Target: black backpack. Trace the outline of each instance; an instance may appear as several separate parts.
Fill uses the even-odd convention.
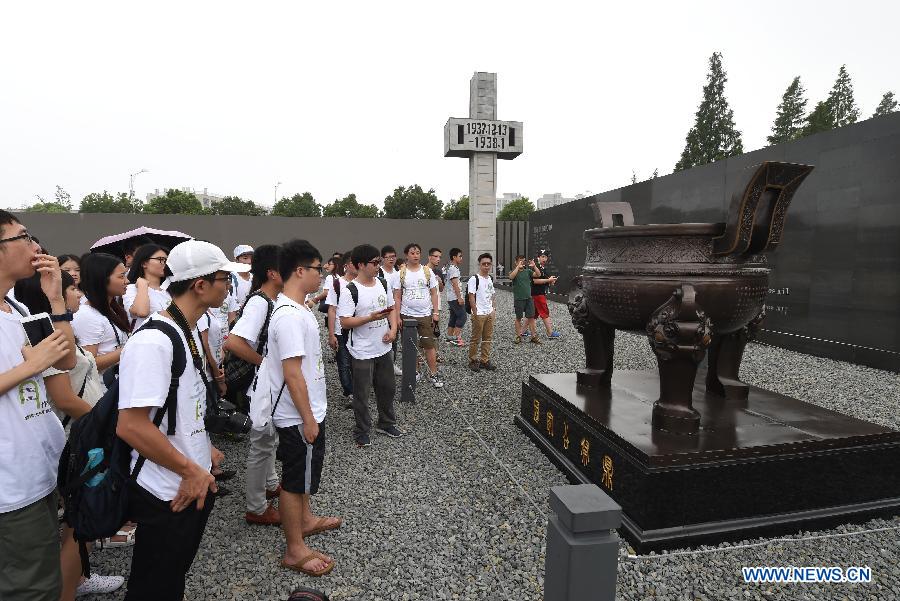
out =
[[[480,281],[479,277],[476,273],[475,278],[475,287],[474,291],[467,290],[466,293],[465,307],[466,313],[471,314],[471,306],[467,298],[469,293],[476,294],[478,290]],[[488,274],[487,278],[492,281],[492,276]]]
[[[228,389],[243,392],[247,390],[253,382],[257,366],[242,359],[231,352],[226,359],[224,363],[225,381]],[[257,291],[246,300],[237,319],[240,319],[247,304],[252,296],[259,296],[266,300],[268,307],[267,314],[260,332],[256,350],[258,354],[262,355],[267,343],[268,327],[274,306],[274,302],[261,291]]]
[[[116,435],[120,382],[116,379],[90,412],[73,421],[68,440],[60,458],[58,474],[58,487],[63,498],[65,510],[64,519],[74,531],[74,537],[78,542],[84,576],[90,577],[90,568],[86,546],[87,542],[113,536],[127,520],[128,504],[128,482],[137,478],[145,460],[143,456],[138,457],[133,473],[129,471],[132,447]],[[150,319],[137,330],[156,329],[169,337],[173,346],[172,376],[167,397],[163,406],[156,413],[153,422],[157,429],[168,412],[168,436],[175,433],[178,382],[186,367],[186,355],[183,343],[176,329],[166,322]],[[100,453],[103,457],[91,457]]]

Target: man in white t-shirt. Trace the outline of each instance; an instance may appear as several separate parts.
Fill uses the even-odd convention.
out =
[[[334,517],[316,517],[310,507],[310,496],[318,492],[325,455],[325,435],[324,422],[327,410],[326,385],[318,322],[315,315],[305,304],[306,295],[319,289],[322,259],[318,250],[305,240],[293,240],[282,245],[279,261],[279,270],[283,283],[283,293],[279,295],[270,321],[266,367],[272,392],[277,391],[272,414],[272,421],[278,433],[279,442],[277,457],[282,463],[282,487],[279,499],[279,509],[287,545],[281,565],[313,577],[329,573],[334,568],[335,560],[307,547],[304,537],[340,527],[341,519]]]
[[[373,246],[365,244],[355,247],[351,253],[352,261],[356,267],[357,277],[341,294],[337,311],[342,327],[349,330],[348,349],[353,358],[353,376],[354,392],[352,402],[356,420],[353,434],[358,446],[365,447],[370,445],[371,418],[368,406],[369,389],[374,385],[378,412],[377,432],[396,438],[405,434],[396,424],[394,401],[396,387],[390,354],[392,341],[397,337],[397,313],[393,310],[394,300],[390,285],[377,277],[379,258],[378,250]]]
[[[226,343],[226,350],[253,365],[260,366],[267,342],[266,322],[283,287],[278,264],[280,246],[262,245],[256,249],[250,269],[257,280],[262,282],[260,289],[249,296]],[[246,521],[251,524],[268,525],[280,525],[280,516],[277,508],[267,501],[279,496],[279,483],[275,463],[276,459],[275,452],[278,440],[274,432],[253,428],[249,434],[250,441],[245,474]],[[229,399],[235,398],[238,407],[243,407],[250,391],[229,391]]]
[[[232,293],[237,303],[238,307],[242,307],[250,292],[252,282],[252,278],[250,272],[237,274],[232,277]],[[253,246],[242,244],[235,247],[233,253],[236,262],[251,265],[254,254]]]
[[[391,282],[394,274],[398,271],[395,268],[397,260],[397,253],[395,248],[391,245],[384,245],[380,250],[382,261],[381,266],[378,271],[378,276],[387,282]],[[392,362],[395,362],[397,357],[397,341],[396,337],[392,344]],[[400,367],[394,364],[394,374],[398,376],[402,374]]]
[[[347,347],[349,331],[342,328],[337,312],[339,301],[347,285],[357,277],[357,269],[353,264],[351,251],[348,251],[336,259],[335,276],[325,301],[328,308],[327,320],[329,337],[329,346],[335,351],[337,368],[339,379],[346,402],[346,408],[352,408],[351,397],[353,393],[353,369],[351,357]]]
[[[495,318],[495,293],[494,284],[490,274],[492,263],[492,257],[490,253],[483,253],[478,257],[479,271],[476,275],[471,276],[467,284],[467,293],[472,315],[472,330],[469,351],[469,365],[470,369],[477,372],[481,369],[492,371],[497,367],[489,361]]]
[[[447,334],[447,341],[460,347],[465,344],[461,336],[462,329],[467,320],[467,314],[465,310],[465,296],[461,290],[461,273],[459,267],[463,260],[463,253],[461,249],[455,247],[450,250],[450,261],[447,266],[445,275],[446,283],[445,287],[450,317],[449,315]]]
[[[199,546],[214,499],[210,494],[218,491],[211,469],[219,465],[224,457],[211,444],[204,422],[209,389],[191,357],[200,358],[201,346],[196,328],[198,319],[210,308],[220,306],[228,293],[229,273],[248,271],[247,265],[230,262],[218,247],[206,242],[191,240],[175,245],[168,258],[168,265],[173,275],[168,289],[174,301],[167,311],[154,314],[148,319],[164,322],[177,330],[187,365],[179,378],[175,408],[168,408],[158,428],[152,421],[167,399],[172,375],[172,365],[175,349],[169,336],[158,329],[144,329],[131,337],[123,350],[120,362],[118,436],[133,447],[132,470],[140,455],[147,458],[129,492],[129,516],[138,523],[128,585],[127,601],[158,599],[183,599],[186,576]],[[174,434],[169,427],[173,414],[175,418]]]
[[[410,243],[404,249],[407,261],[392,277],[389,282],[394,292],[395,304],[400,305],[400,319],[415,319],[417,323],[418,345],[423,350],[429,371],[430,381],[435,388],[442,388],[444,384],[440,379],[437,372],[437,347],[439,332],[438,328],[440,305],[438,293],[438,278],[428,265],[421,265],[421,247],[415,243]]]
[[[65,434],[48,398],[41,374],[50,366],[66,371],[75,366],[74,341],[70,325],[71,313],[67,313],[63,294],[59,264],[55,258],[41,253],[40,248],[17,218],[8,212],[0,210],[0,357],[0,438],[4,450],[0,465],[0,599],[58,600],[61,588],[59,533],[56,485],[58,463],[65,441]],[[20,319],[28,314],[28,309],[8,297],[17,280],[30,277],[37,271],[41,273],[41,288],[50,300],[55,331],[34,347],[30,346]]]

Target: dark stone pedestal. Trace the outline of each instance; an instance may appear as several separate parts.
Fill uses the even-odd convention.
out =
[[[705,374],[698,374],[692,402],[702,417],[699,435],[668,434],[651,428],[651,409],[660,392],[656,372],[616,371],[610,389],[592,389],[576,385],[576,374],[536,374],[522,387],[521,413],[514,421],[573,482],[596,483],[623,507],[622,533],[638,553],[824,528],[838,524],[900,514],[900,432],[859,420],[785,396],[751,386],[747,400],[729,400],[705,393]]]

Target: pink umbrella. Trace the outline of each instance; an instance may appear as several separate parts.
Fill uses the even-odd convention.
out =
[[[127,240],[138,237],[144,237],[155,243],[170,249],[181,242],[192,239],[194,237],[178,231],[161,230],[142,226],[130,231],[101,238],[91,246],[91,252],[104,252],[124,258],[123,243]]]

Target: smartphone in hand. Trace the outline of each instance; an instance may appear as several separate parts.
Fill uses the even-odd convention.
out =
[[[43,340],[49,336],[55,331],[50,317],[45,311],[31,316],[21,318],[21,322],[31,346],[36,346]]]

